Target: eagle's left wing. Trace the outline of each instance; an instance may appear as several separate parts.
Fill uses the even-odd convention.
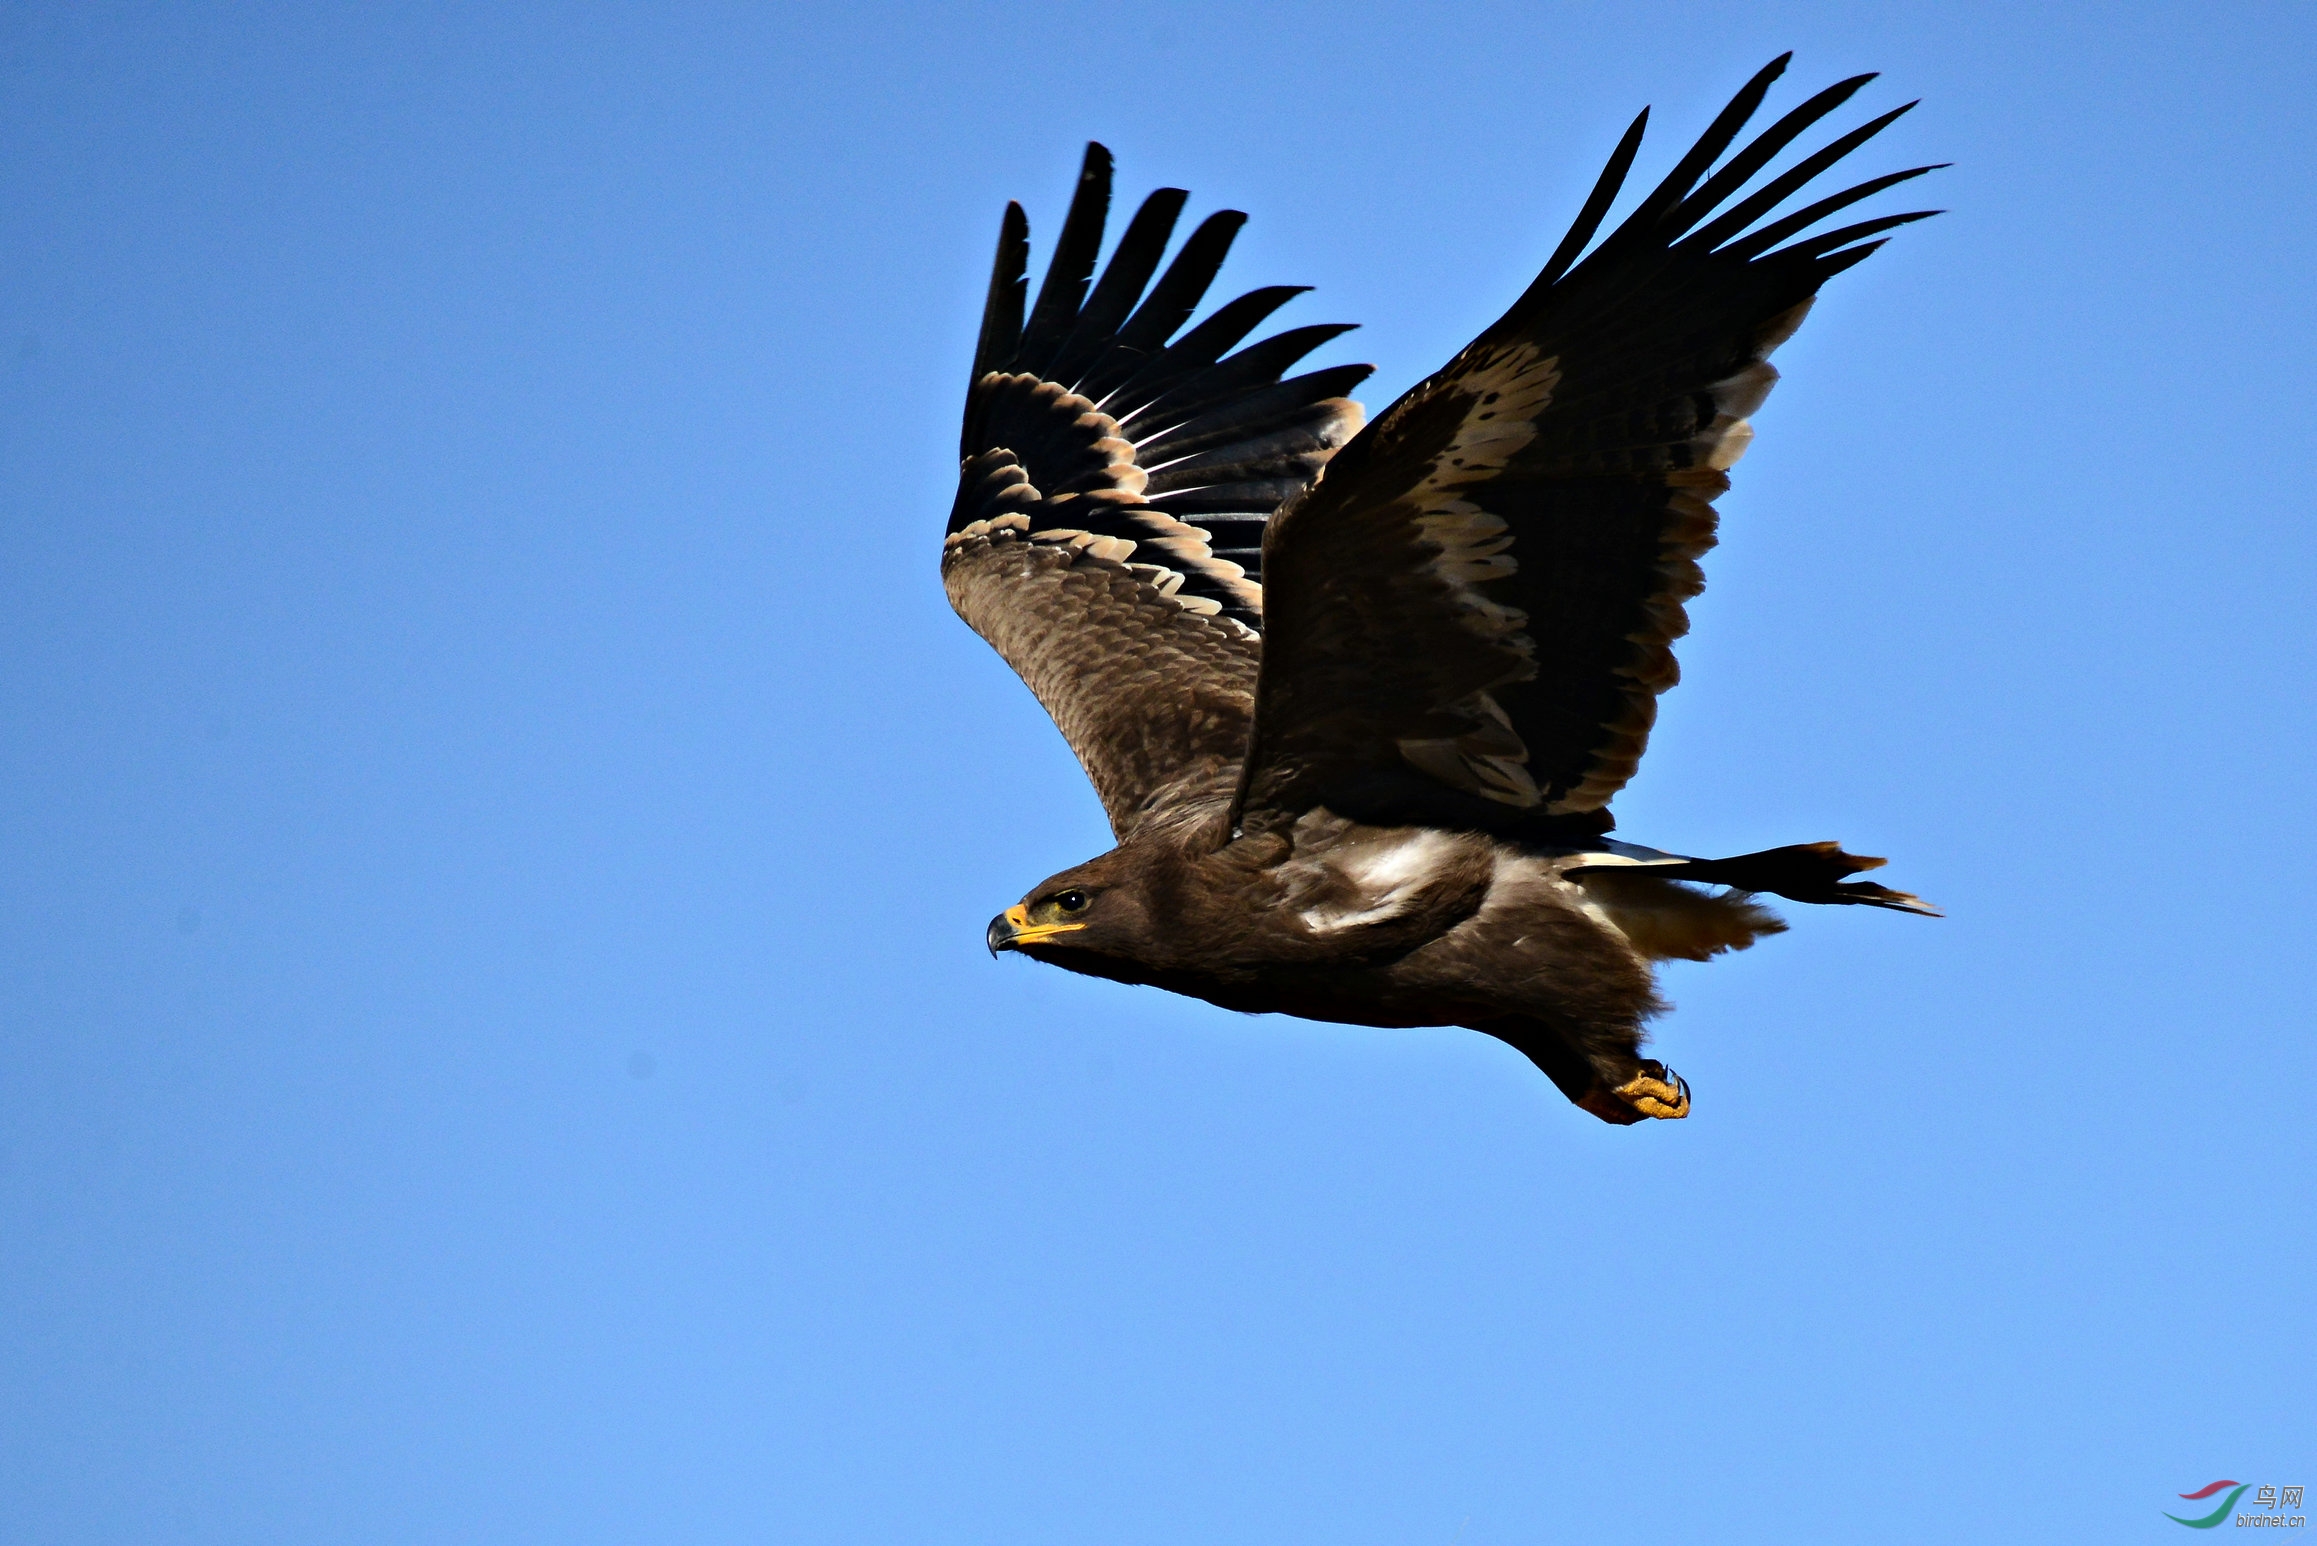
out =
[[[1164,188],[1144,202],[1095,282],[1112,172],[1108,150],[1092,144],[1043,286],[1025,321],[1028,224],[1018,204],[1007,207],[963,427],[961,477],[941,560],[945,587],[958,613],[1000,652],[1050,713],[1089,775],[1121,840],[1149,821],[1218,818],[1235,788],[1252,712],[1262,618],[1261,551],[1263,526],[1361,426],[1360,408],[1342,396],[1372,369],[1337,366],[1281,381],[1282,372],[1347,326],[1303,326],[1228,352],[1302,288],[1269,286],[1229,302],[1181,335],[1246,217],[1226,210],[1200,224],[1162,275],[1158,267],[1187,194]]]
[[[1775,155],[1872,77],[1847,80],[1804,103],[1712,172],[1785,64],[1780,58],[1748,84],[1654,193],[1580,263],[1634,156],[1647,113],[1631,127],[1559,251],[1506,315],[1366,429],[1266,533],[1268,613],[1255,729],[1235,817],[1250,832],[1290,821],[1316,803],[1368,820],[1434,822],[1557,839],[1607,831],[1607,802],[1636,770],[1658,697],[1678,676],[1670,646],[1688,627],[1682,604],[1703,586],[1696,560],[1714,542],[1714,501],[1752,434],[1746,421],[1777,377],[1766,356],[1796,328],[1819,286],[1881,245],[1870,237],[1923,214],[1892,215],[1792,241],[1820,218],[1929,167],[1879,177],[1757,226],[1781,202],[1897,116],[1876,118],[1738,197]]]

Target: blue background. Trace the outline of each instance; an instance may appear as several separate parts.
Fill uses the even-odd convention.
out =
[[[2312,11],[2292,5],[907,6],[789,8],[7,6],[0,19],[0,1527],[6,1542],[1411,1542],[2170,1539],[2160,1509],[2214,1478],[2316,1485],[2317,1058],[2307,1004],[2312,752]],[[1873,207],[1951,206],[1836,283],[1781,363],[1648,765],[1619,806],[1624,836],[1698,853],[1838,837],[1952,916],[1813,909],[1752,954],[1672,971],[1658,1049],[1698,1090],[1690,1121],[1612,1131],[1487,1038],[1257,1020],[983,954],[989,914],[1109,841],[1093,796],[1028,694],[948,612],[934,575],[959,403],[999,208],[1024,199],[1043,261],[1086,137],[1116,148],[1123,200],[1166,182],[1255,216],[1225,280],[1317,284],[1287,319],[1366,322],[1318,361],[1375,360],[1377,405],[1442,361],[1527,282],[1635,108],[1656,103],[1650,178],[1758,64],[1800,50],[1773,109],[1856,69],[1890,71],[1842,120],[1927,98],[1856,165],[1959,164]]]

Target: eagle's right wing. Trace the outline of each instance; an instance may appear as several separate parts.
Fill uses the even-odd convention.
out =
[[[1778,154],[1872,77],[1844,81],[1804,103],[1715,168],[1786,63],[1782,57],[1748,84],[1658,188],[1588,254],[1638,145],[1643,122],[1635,122],[1558,253],[1505,315],[1359,435],[1266,534],[1270,605],[1257,718],[1237,817],[1249,832],[1286,823],[1316,804],[1378,822],[1427,822],[1565,840],[1608,830],[1607,802],[1636,770],[1662,692],[1678,677],[1671,646],[1688,628],[1683,605],[1704,583],[1696,561],[1715,541],[1715,501],[1752,434],[1747,421],[1777,378],[1766,356],[1795,329],[1821,284],[1877,249],[1881,233],[1926,212],[1886,215],[1819,235],[1801,234],[1834,212],[1930,167],[1879,176],[1776,218],[1773,210],[1906,109],[1880,116],[1744,192]]]
[[[1346,326],[1297,327],[1226,355],[1300,288],[1270,286],[1228,302],[1181,336],[1245,217],[1231,210],[1207,218],[1153,284],[1186,193],[1164,188],[1143,203],[1097,282],[1093,279],[1110,191],[1111,156],[1092,144],[1042,289],[1025,322],[1027,221],[1016,204],[1005,215],[966,408],[960,486],[941,561],[945,588],[959,614],[1000,652],[1049,712],[1086,770],[1121,841],[1150,822],[1221,817],[1247,746],[1260,648],[1262,530],[1279,505],[1304,489],[1362,422],[1359,406],[1341,396],[1370,372],[1366,365],[1332,367],[1283,381],[1282,372]]]

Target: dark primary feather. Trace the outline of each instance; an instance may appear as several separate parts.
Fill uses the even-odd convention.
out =
[[[1017,370],[1042,373],[1074,328],[1097,261],[1110,194],[1112,163],[1107,148],[1089,145],[1077,187],[1036,304],[1023,332],[1014,363]]]
[[[1783,57],[1754,77],[1626,220],[1593,245],[1637,149],[1647,114],[1635,121],[1546,269],[1501,318],[1438,373],[1409,392],[1333,459],[1323,480],[1270,524],[1264,538],[1267,618],[1255,730],[1236,815],[1246,831],[1266,830],[1319,803],[1373,820],[1436,822],[1567,841],[1608,829],[1607,801],[1633,773],[1654,719],[1656,697],[1679,678],[1670,645],[1688,628],[1682,604],[1703,586],[1696,560],[1714,543],[1714,501],[1751,433],[1746,421],[1777,377],[1764,360],[1794,330],[1822,282],[1874,250],[1868,238],[1930,212],[1889,215],[1782,245],[1827,215],[1929,167],[1874,178],[1748,233],[1755,222],[1898,116],[1886,113],[1739,199],[1743,186],[1872,77],[1857,77],[1819,93],[1723,161],[1785,64]]]
[[[1121,835],[1172,806],[1226,803],[1247,741],[1261,623],[1260,530],[1281,503],[1304,489],[1360,424],[1359,409],[1343,397],[1371,368],[1333,367],[1282,380],[1285,370],[1347,328],[1328,324],[1290,329],[1238,347],[1304,286],[1268,286],[1227,302],[1184,332],[1246,217],[1230,210],[1204,220],[1161,274],[1160,263],[1188,195],[1164,188],[1146,199],[1097,277],[1113,167],[1107,149],[1091,144],[1045,278],[1026,316],[1028,229],[1019,207],[1009,204],[999,241],[962,432],[963,467],[944,552],[944,581],[958,610],[1032,686],[1080,757]]]
[[[1171,231],[1188,197],[1186,190],[1162,188],[1149,196],[1128,225],[1097,288],[1081,310],[1070,338],[1050,367],[1058,379],[1078,380],[1102,350],[1109,346],[1143,294],[1164,255]]]
[[[1009,202],[1004,216],[975,355],[973,375],[976,380],[1016,353],[1022,326],[1028,252],[1028,223],[1020,204]],[[972,455],[972,418],[966,419],[966,446],[961,455]]]
[[[1190,318],[1214,278],[1247,217],[1242,212],[1226,210],[1208,216],[1195,230],[1128,321],[1119,328],[1109,347],[1079,383],[1089,395],[1100,397],[1142,365]]]
[[[1788,145],[1876,77],[1868,72],[1834,84],[1789,112],[1735,155],[1683,201],[1675,212],[1677,217],[1693,217],[1690,212],[1711,210],[1746,183]]]

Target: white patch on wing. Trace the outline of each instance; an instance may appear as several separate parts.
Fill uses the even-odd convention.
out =
[[[1314,932],[1324,933],[1363,926],[1391,918],[1407,908],[1443,866],[1458,854],[1463,842],[1458,834],[1429,830],[1395,832],[1390,842],[1359,846],[1330,856],[1328,879],[1348,883],[1353,894],[1346,902],[1310,906],[1299,913],[1303,924]]]

